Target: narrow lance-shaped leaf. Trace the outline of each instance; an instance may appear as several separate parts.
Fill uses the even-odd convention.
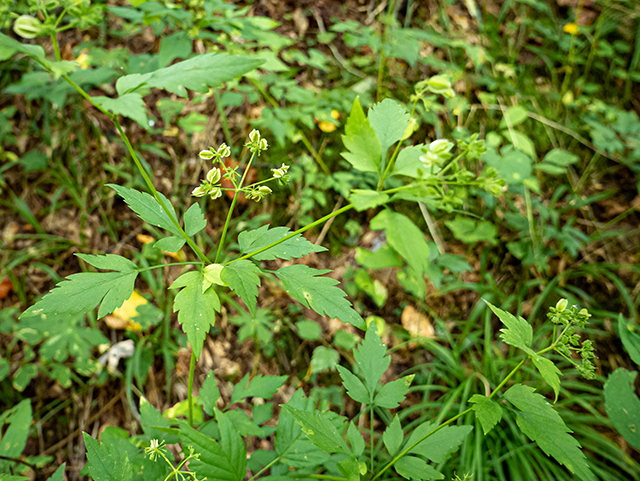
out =
[[[353,104],[345,129],[345,133],[342,137],[343,142],[348,151],[341,154],[355,169],[365,172],[375,172],[379,173],[379,167],[382,149],[380,140],[376,137],[376,133],[365,116],[358,98],[356,98]]]
[[[99,273],[83,273],[73,274],[69,276],[33,306],[25,311],[20,317],[42,316],[64,314],[71,316],[89,312],[100,304],[98,317],[104,316],[123,304],[133,293],[134,283],[139,271],[134,263],[123,257],[110,254],[101,256],[95,255],[76,254],[82,259],[97,268],[113,270],[117,272]]]
[[[371,400],[373,398],[378,382],[390,364],[391,358],[386,354],[387,350],[377,332],[376,326],[375,322],[371,322],[368,327],[364,340],[357,349],[354,349],[354,357],[365,378],[365,383]]]
[[[312,269],[305,265],[295,265],[281,268],[274,273],[282,280],[285,290],[296,300],[320,314],[336,318],[362,329],[365,327],[364,319],[351,307],[351,303],[346,299],[346,293],[336,286],[339,282],[331,278],[325,277],[318,277],[330,271]]]
[[[517,318],[511,314],[484,301],[507,328],[501,330],[501,339],[508,344],[518,348],[524,351],[531,356],[535,357],[536,353],[530,348],[533,337],[533,332],[532,327],[526,320],[521,317]]]

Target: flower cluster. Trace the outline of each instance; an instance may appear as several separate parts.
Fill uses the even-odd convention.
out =
[[[554,324],[565,327],[555,342],[554,350],[573,363],[583,377],[587,379],[593,379],[595,376],[595,368],[592,361],[595,357],[593,344],[591,340],[584,340],[581,344],[580,339],[580,335],[576,333],[576,328],[583,328],[587,325],[590,315],[586,309],[579,309],[575,306],[568,307],[568,301],[565,299],[560,299],[555,306],[549,309],[548,317]],[[582,362],[579,364],[572,360],[572,354],[574,352],[580,355]]]
[[[262,151],[266,151],[268,148],[268,144],[266,139],[262,138],[259,131],[255,129],[250,132],[249,137],[249,141],[245,144],[252,153],[257,153],[258,156]]]
[[[452,87],[451,77],[445,74],[439,74],[417,83],[415,87],[416,95],[422,97],[427,92],[429,92],[442,95],[447,98],[451,98],[455,96],[455,93]]]
[[[160,441],[157,439],[151,439],[150,446],[144,449],[145,453],[152,461],[156,461],[159,456],[163,456],[162,450],[165,444],[164,441]]]
[[[215,167],[210,170],[200,185],[192,191],[192,196],[201,197],[208,195],[214,200],[222,196],[222,190],[232,190],[236,192],[243,192],[247,198],[258,202],[265,196],[272,193],[272,189],[263,184],[275,178],[282,185],[289,183],[290,178],[288,174],[289,166],[283,163],[281,167],[272,169],[273,177],[269,179],[246,186],[241,185],[242,181],[238,181],[240,174],[237,166],[226,166],[224,159],[231,155],[231,148],[223,143],[217,150],[213,148],[201,151],[199,155],[203,159],[222,163],[220,168]],[[255,156],[268,149],[267,139],[262,138],[259,131],[254,129],[249,135],[249,141],[245,144]],[[233,189],[222,187],[221,178],[226,179],[233,184]]]
[[[424,154],[419,157],[420,161],[424,163],[426,167],[437,166],[441,166],[446,160],[450,159],[452,155],[450,152],[454,145],[454,144],[446,139],[439,139],[432,142],[427,146],[423,148]]]

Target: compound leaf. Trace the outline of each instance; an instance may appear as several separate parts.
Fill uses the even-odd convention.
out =
[[[253,379],[249,380],[249,374],[246,374],[234,387],[231,399],[230,404],[237,402],[249,397],[259,397],[265,399],[270,399],[287,380],[289,376],[264,376],[260,374],[256,375]]]
[[[382,155],[386,155],[388,148],[396,142],[401,140],[410,121],[410,116],[406,109],[393,99],[384,99],[383,101],[374,105],[368,112],[368,120],[376,135],[380,142]]]
[[[330,271],[312,269],[305,265],[294,265],[281,268],[275,273],[281,280],[286,291],[296,300],[320,314],[336,318],[362,329],[365,327],[364,319],[351,307],[351,303],[346,298],[346,293],[336,286],[339,282],[331,278],[319,276]]]
[[[501,329],[501,339],[508,344],[518,348],[524,351],[532,357],[537,357],[536,353],[530,348],[533,336],[532,326],[526,320],[521,317],[517,318],[510,313],[502,310],[485,301],[490,308],[506,327],[506,329]]]
[[[354,350],[354,357],[365,378],[365,383],[369,393],[370,399],[372,399],[379,380],[390,365],[391,358],[385,354],[387,350],[377,332],[376,326],[375,322],[371,322],[368,327],[366,333],[365,338],[358,348]]]
[[[191,271],[182,275],[171,284],[170,289],[182,288],[174,298],[173,312],[178,312],[178,321],[181,325],[194,351],[196,358],[200,356],[204,340],[211,327],[215,324],[215,312],[220,311],[220,302],[215,290],[211,287],[203,291],[204,277],[202,271]]]
[[[423,456],[433,462],[438,463],[444,462],[449,455],[456,451],[473,428],[473,426],[446,426],[428,437],[411,449],[410,453]],[[410,446],[437,428],[436,424],[431,422],[427,422],[418,426],[413,432],[406,445]]]
[[[626,370],[622,368],[618,368],[609,377],[604,386],[605,407],[607,414],[620,434],[635,448],[640,449],[640,401],[635,393],[634,381],[638,373]]]
[[[380,212],[377,216],[373,218],[370,225],[373,230],[385,230],[387,241],[391,247],[398,252],[403,259],[421,276],[429,271],[429,248],[420,229],[407,217],[403,215],[387,209]]]
[[[398,461],[394,466],[398,474],[406,479],[417,480],[437,480],[444,479],[444,475],[428,464],[423,460],[415,456],[404,456],[398,460]]]
[[[489,433],[502,418],[502,409],[500,405],[486,396],[475,394],[468,401],[474,405],[472,407],[474,411],[476,419],[479,421],[485,435]]]
[[[131,466],[127,452],[120,450],[118,444],[100,443],[87,433],[83,433],[84,440],[87,453],[87,458],[88,472],[94,481],[131,481],[133,478],[133,470]]]
[[[260,279],[258,275],[261,271],[255,264],[248,260],[240,260],[231,263],[223,268],[220,275],[222,281],[224,282],[241,297],[249,309],[253,317],[255,317],[258,288],[260,284]]]
[[[163,228],[177,236],[181,236],[181,232],[173,223],[167,213],[154,197],[149,194],[138,191],[127,187],[111,184],[106,185],[115,190],[141,219],[152,225]],[[167,198],[163,194],[158,194],[175,220],[177,218],[175,211],[173,207]]]
[[[589,467],[576,439],[569,434],[571,432],[557,412],[542,395],[536,393],[533,388],[520,384],[515,384],[503,396],[518,409],[516,422],[524,434],[537,444],[546,454],[554,457],[560,464],[564,464],[578,479],[590,481],[596,479]]]
[[[187,97],[187,89],[203,93],[208,92],[210,88],[219,86],[224,82],[237,78],[261,65],[265,60],[247,56],[230,56],[225,54],[209,53],[191,58],[168,67],[144,74],[133,74],[120,77],[115,85],[120,96],[140,88],[159,88],[173,92],[182,97]]]
[[[310,253],[326,251],[327,249],[321,246],[313,244],[299,234],[279,244],[251,257],[257,260],[273,260],[277,258],[288,260],[301,257]],[[276,227],[269,230],[269,225],[264,225],[257,229],[246,231],[239,234],[238,239],[239,245],[242,253],[250,253],[261,249],[286,236],[290,233],[290,229],[286,227]]]
[[[291,414],[295,420],[302,428],[307,437],[315,446],[328,453],[340,453],[350,455],[351,451],[333,423],[331,421],[327,412],[319,412],[313,413],[301,410],[285,405],[283,409]]]
[[[376,133],[365,116],[358,97],[353,104],[345,129],[345,133],[342,137],[343,142],[348,151],[341,154],[355,169],[365,172],[375,172],[379,173],[379,168],[382,149],[380,140],[377,138]]]
[[[193,236],[197,233],[204,229],[207,223],[204,214],[200,208],[199,204],[195,203],[184,213],[184,230],[188,236]]]
[[[33,306],[22,313],[21,318],[32,317],[38,315],[42,316],[63,314],[71,316],[86,313],[90,311],[100,304],[98,318],[112,312],[123,304],[133,293],[134,283],[139,271],[134,263],[120,256],[110,254],[102,256],[81,254],[76,255],[90,264],[102,269],[110,269],[118,272],[98,273],[77,273],[69,276]]]

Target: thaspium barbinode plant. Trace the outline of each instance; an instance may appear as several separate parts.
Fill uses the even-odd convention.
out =
[[[552,405],[532,387],[518,383],[502,391],[527,360],[531,360],[544,380],[559,394],[561,371],[545,354],[554,351],[573,362],[574,351],[582,356],[581,372],[592,374],[590,342],[581,343],[575,328],[583,327],[589,315],[560,302],[550,314],[557,327],[549,345],[537,351],[532,347],[533,333],[529,322],[488,304],[504,325],[500,338],[526,355],[490,393],[474,395],[468,400],[470,407],[442,423],[426,422],[405,433],[399,413],[391,414],[407,396],[412,376],[385,383],[380,382],[391,361],[373,322],[367,325],[334,280],[324,276],[328,271],[297,264],[271,271],[261,268],[261,261],[298,258],[325,249],[302,238],[302,233],[352,209],[360,211],[384,207],[371,222],[372,229],[384,230],[389,244],[422,281],[427,268],[429,248],[421,231],[409,218],[389,208],[391,203],[403,200],[449,210],[461,207],[471,187],[499,196],[504,183],[491,167],[476,173],[485,144],[475,134],[457,142],[439,138],[428,145],[405,145],[420,124],[414,116],[419,101],[427,108],[434,103],[432,94],[453,95],[450,79],[440,74],[417,84],[410,111],[395,100],[385,99],[365,112],[356,98],[346,126],[343,157],[358,171],[377,174],[377,188],[353,190],[349,204],[296,231],[267,225],[238,234],[239,255],[225,251],[228,230],[240,193],[257,202],[271,192],[268,181],[287,182],[287,165],[272,169],[272,177],[249,185],[244,185],[253,160],[269,147],[259,131],[252,131],[246,144],[249,158],[242,170],[223,166],[230,147],[223,145],[200,152],[201,157],[213,163],[192,195],[220,199],[223,189],[220,178],[230,179],[234,195],[212,260],[198,244],[196,235],[204,235],[207,220],[199,204],[193,203],[180,217],[167,198],[157,190],[131,144],[118,117],[147,118],[143,97],[150,88],[164,89],[186,97],[186,89],[203,92],[257,68],[261,59],[207,53],[150,73],[122,76],[116,83],[117,98],[92,97],[67,75],[76,67],[60,60],[54,29],[50,32],[57,60],[48,60],[41,46],[23,44],[0,33],[0,51],[5,59],[19,52],[30,57],[45,70],[71,84],[81,96],[113,121],[151,194],[122,186],[110,185],[142,220],[170,233],[155,245],[173,253],[188,243],[197,259],[142,268],[123,256],[77,254],[88,265],[105,272],[74,273],[20,316],[47,319],[86,313],[98,308],[98,318],[110,313],[131,297],[137,276],[144,270],[182,264],[186,269],[169,288],[179,290],[172,305],[191,347],[186,420],[167,420],[141,397],[140,414],[143,433],[130,441],[105,430],[101,444],[85,433],[88,463],[84,471],[96,480],[197,479],[240,481],[269,475],[270,479],[376,480],[396,477],[424,480],[445,478],[436,468],[455,452],[474,426],[454,424],[472,411],[485,435],[501,420],[504,409],[513,410],[521,431],[581,480],[595,479],[577,443]],[[273,417],[273,403],[255,403],[251,417],[229,407],[252,398],[270,399],[287,380],[287,376],[246,376],[235,385],[229,404],[219,410],[220,393],[211,372],[194,398],[194,367],[221,306],[219,291],[229,289],[243,300],[251,315],[255,315],[261,278],[276,278],[287,293],[306,307],[366,331],[363,342],[353,350],[358,371],[337,367],[348,395],[363,408],[351,421],[331,411],[321,412],[299,389],[281,408],[275,428],[264,423]],[[255,450],[248,459],[245,440],[252,436],[273,438],[273,450]],[[182,458],[177,460],[166,445],[182,445]],[[390,420],[379,435],[374,428],[376,419]],[[18,405],[22,418],[30,417],[30,405]],[[28,24],[23,18],[18,34]]]

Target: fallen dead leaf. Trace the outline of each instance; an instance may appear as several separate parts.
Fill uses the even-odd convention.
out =
[[[401,318],[401,324],[412,336],[425,337],[433,339],[436,337],[434,328],[430,321],[424,314],[420,313],[412,306],[407,306],[403,311]]]

